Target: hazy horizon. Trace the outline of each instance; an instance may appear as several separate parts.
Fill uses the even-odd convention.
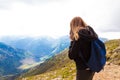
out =
[[[5,36],[31,36],[35,37],[40,36],[49,36],[55,38],[57,38],[62,36],[69,35],[69,24],[72,18],[76,16],[78,16],[82,17],[85,22],[92,27],[93,27],[100,37],[111,39],[116,39],[120,38],[120,28],[119,20],[120,22],[120,17],[119,13],[120,5],[119,7],[120,1],[118,0],[102,0],[98,1],[94,0],[57,0],[39,0],[0,0],[0,29],[0,37]]]

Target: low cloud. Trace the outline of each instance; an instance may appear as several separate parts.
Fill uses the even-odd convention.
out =
[[[99,31],[102,32],[120,32],[120,25],[110,25],[106,26],[102,27],[104,28],[99,28]]]
[[[24,59],[20,62],[24,65],[27,65],[28,63],[28,65],[36,63],[34,59],[32,58],[26,58]]]
[[[101,33],[108,32],[120,32],[120,9],[120,5],[119,7],[120,1],[118,0],[114,0],[116,1],[110,0],[98,0],[100,1],[93,0],[87,1],[89,0],[0,0],[0,20],[1,22],[0,26],[2,27],[0,31],[1,33],[0,35],[42,35],[50,35],[54,36],[63,35],[69,33],[69,23],[71,19],[75,16],[80,16],[84,19],[86,23],[94,28],[98,31],[103,32]],[[10,9],[12,10],[7,10],[5,11],[1,10],[2,9]],[[46,31],[46,28],[48,28],[48,31]],[[45,31],[49,33],[47,33],[43,32]],[[52,27],[47,27],[50,26]],[[56,26],[57,24],[57,28]],[[21,31],[22,29],[22,33]]]
[[[8,9],[13,1],[7,0],[0,0],[0,9]]]
[[[0,9],[9,9],[7,8],[11,7],[12,3],[16,2],[20,2],[33,5],[38,4],[45,4],[49,2],[62,2],[67,0],[0,0]]]

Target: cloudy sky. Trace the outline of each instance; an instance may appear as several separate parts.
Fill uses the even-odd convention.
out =
[[[119,3],[120,5],[120,0],[77,0],[0,0],[0,36],[2,36],[11,35],[11,36],[15,35],[20,36],[18,35],[31,36],[39,36],[44,35],[51,36],[56,38],[65,35],[69,35],[69,24],[72,18],[76,16],[78,16],[82,17],[85,22],[89,25],[93,27],[100,37],[103,37],[111,39],[116,38],[120,38],[120,8]]]

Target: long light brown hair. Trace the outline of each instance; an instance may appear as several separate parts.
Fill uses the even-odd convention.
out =
[[[83,20],[81,17],[75,17],[71,20],[70,25],[70,39],[73,40],[78,40],[79,38],[79,37],[78,33],[80,29],[85,29],[85,28],[87,25]]]

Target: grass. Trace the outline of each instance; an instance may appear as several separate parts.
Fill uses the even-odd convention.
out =
[[[72,61],[67,57],[68,53],[67,54],[68,50],[65,50],[63,51],[59,54],[58,55],[51,58],[45,62],[45,63],[34,68],[25,74],[22,75],[24,76],[20,76],[22,77],[18,79],[21,80],[75,80],[76,70],[75,63]],[[112,40],[105,42],[107,53],[106,57],[107,57],[108,62],[111,63],[115,64],[120,65],[120,51],[115,51],[120,45],[120,39],[118,40]]]

